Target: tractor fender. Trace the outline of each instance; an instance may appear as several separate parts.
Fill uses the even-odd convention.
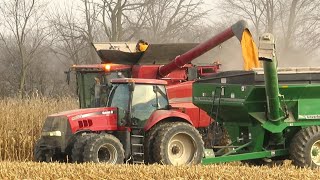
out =
[[[183,120],[193,125],[193,124],[190,118],[187,114],[178,111],[168,110],[157,110],[153,112],[147,121],[144,127],[145,132],[146,131],[153,127],[153,126],[159,122],[169,118],[178,118]]]

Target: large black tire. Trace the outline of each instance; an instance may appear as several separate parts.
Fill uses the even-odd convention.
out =
[[[294,165],[301,167],[309,167],[313,168],[320,167],[320,126],[311,126],[300,130],[294,137],[290,145],[290,155]]]
[[[124,163],[124,157],[125,159],[123,146],[119,140],[119,139],[114,136],[110,134],[102,134],[93,137],[88,140],[84,147],[83,159],[85,163],[86,162],[106,163],[113,164],[120,164]]]
[[[84,146],[88,140],[96,135],[97,134],[84,134],[77,136],[75,142],[73,146],[71,155],[72,161],[72,162],[81,163],[83,162],[83,160]]]
[[[154,144],[154,159],[159,163],[169,165],[174,165],[199,164],[204,154],[204,144],[202,138],[200,134],[194,127],[189,124],[182,122],[175,122],[169,126],[165,126],[165,128],[159,132]]]
[[[34,147],[34,161],[39,162],[67,162],[67,156],[65,153],[57,152],[59,151],[54,152],[53,150],[43,149],[41,149],[40,145],[43,144],[45,144],[45,142],[41,137],[36,143]]]
[[[156,162],[154,158],[153,157],[154,147],[155,137],[157,137],[160,131],[166,127],[166,126],[170,126],[171,123],[161,123],[152,127],[146,134],[146,136],[144,142],[144,153],[145,163],[152,164]]]
[[[44,143],[43,142],[42,138],[41,140],[40,138],[36,143],[34,147],[34,161],[39,162],[46,162],[46,156],[45,152],[41,149],[40,148],[40,144]]]

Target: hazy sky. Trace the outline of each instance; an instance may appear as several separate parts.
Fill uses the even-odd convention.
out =
[[[80,4],[80,0],[56,0],[52,1],[48,1],[50,2],[50,6],[53,11],[54,11],[58,8],[55,7],[59,6],[64,7],[65,5],[72,6],[70,5],[79,6]],[[213,9],[217,7],[216,5],[219,0],[204,0],[205,4],[204,6],[205,10]],[[217,13],[215,11],[217,10],[211,10],[208,16],[209,21],[213,21],[214,20],[217,18]]]

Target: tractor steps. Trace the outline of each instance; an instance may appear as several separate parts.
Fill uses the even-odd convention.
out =
[[[143,128],[142,128],[135,127],[131,128],[131,149],[132,163],[137,164],[144,164],[144,132]]]

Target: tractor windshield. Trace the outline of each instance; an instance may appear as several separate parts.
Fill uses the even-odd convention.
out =
[[[155,110],[159,109],[163,109],[167,107],[169,103],[168,102],[166,91],[165,87],[163,85],[143,84],[135,84],[134,91],[130,92],[128,84],[113,84],[113,87],[111,91],[110,95],[108,99],[109,100],[108,105],[110,107],[116,107],[127,112],[129,111],[129,105],[131,104],[131,112],[130,112],[132,120],[137,123],[142,125],[150,116]],[[130,95],[133,96],[130,103]]]
[[[111,94],[110,94],[108,106],[111,107],[116,107],[120,108],[124,110],[128,110],[129,98],[129,89],[128,84],[118,84],[114,86],[111,91]]]

